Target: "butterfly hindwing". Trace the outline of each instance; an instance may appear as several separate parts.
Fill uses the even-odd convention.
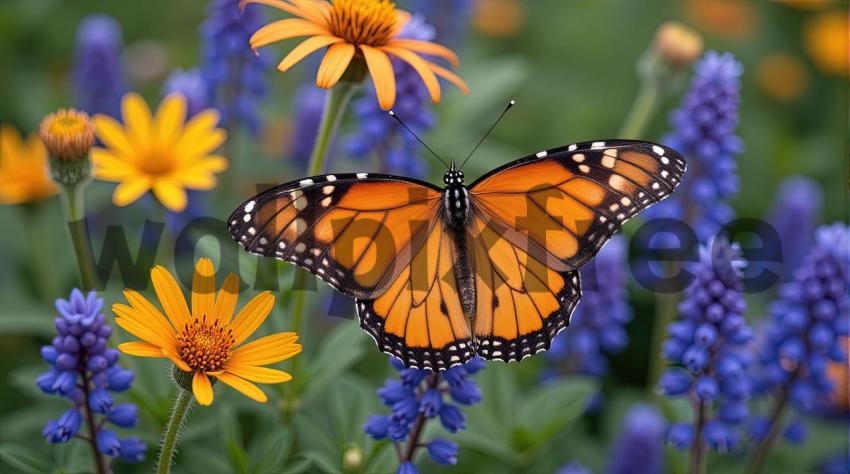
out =
[[[426,183],[390,176],[360,173],[319,176],[284,184],[268,190],[243,203],[228,219],[230,231],[236,241],[249,252],[286,261],[305,268],[343,293],[359,298],[368,298],[381,294],[398,273],[409,265],[412,253],[423,243],[425,231],[436,223],[440,197],[439,190]]]
[[[668,196],[679,183],[685,170],[685,162],[679,154],[670,148],[646,142],[616,140],[581,143],[542,152],[508,164],[485,175],[470,186],[470,194],[473,206],[479,214],[495,221],[506,229],[504,237],[556,270],[565,271],[576,269],[592,258],[604,244],[633,215]]]
[[[477,353],[484,358],[502,360],[507,362],[520,360],[541,351],[548,349],[554,337],[568,325],[570,316],[581,295],[579,271],[557,271],[547,266],[520,247],[503,238],[499,227],[493,227],[494,221],[477,216],[473,219],[467,234],[475,277],[476,297],[476,315],[473,324],[474,344]]]
[[[379,348],[403,361],[406,366],[436,370],[443,370],[471,359],[474,355],[468,319],[464,315],[460,301],[458,285],[453,269],[456,260],[457,252],[454,241],[442,224],[438,223],[427,232],[426,242],[414,255],[408,267],[402,271],[383,294],[376,298],[357,300],[356,305],[361,325],[375,340]]]

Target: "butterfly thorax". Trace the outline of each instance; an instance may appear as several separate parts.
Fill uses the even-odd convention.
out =
[[[446,187],[443,190],[443,214],[446,225],[453,230],[457,232],[465,230],[469,219],[469,212],[470,208],[468,191],[464,185],[464,176],[462,171],[451,169],[444,174],[443,180]]]

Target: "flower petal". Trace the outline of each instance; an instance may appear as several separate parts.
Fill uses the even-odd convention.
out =
[[[308,55],[319,49],[332,44],[343,42],[344,39],[328,35],[321,36],[314,36],[303,41],[290,52],[279,64],[277,68],[280,72],[285,72]]]
[[[126,128],[128,138],[131,144],[145,144],[149,143],[151,136],[152,121],[150,108],[140,95],[136,93],[127,93],[122,100],[122,114]]]
[[[99,114],[94,117],[93,121],[97,137],[108,147],[124,154],[128,154],[132,153],[133,148],[130,143],[123,127],[118,121],[111,117],[106,115]]]
[[[312,11],[303,9],[289,2],[282,0],[242,0],[239,5],[244,9],[247,4],[255,3],[262,4],[276,8],[294,15],[309,19],[312,21],[322,21],[323,17],[316,17]]]
[[[177,180],[168,178],[159,178],[153,182],[153,191],[159,201],[168,209],[173,212],[181,212],[186,208],[187,202],[187,196],[185,190]]]
[[[391,109],[395,101],[396,93],[396,88],[394,72],[390,60],[386,54],[378,49],[365,45],[358,45],[363,54],[373,81],[380,106],[383,110],[387,110]]]
[[[262,324],[269,314],[273,307],[275,299],[274,295],[268,291],[264,291],[257,295],[244,306],[235,317],[230,325],[233,332],[234,345],[238,345],[246,339]]]
[[[350,63],[354,55],[355,51],[354,45],[347,43],[338,43],[330,46],[325,54],[318,70],[316,83],[318,87],[328,89],[334,86],[338,82]]]
[[[453,83],[465,94],[469,94],[469,89],[465,82],[461,78],[450,71],[444,68],[433,63],[428,62],[428,67],[437,75]]]
[[[94,167],[94,175],[98,180],[113,181],[121,181],[131,176],[134,172],[133,168],[110,151],[100,148],[94,148],[91,152],[91,156]]]
[[[218,113],[213,109],[207,109],[193,117],[186,125],[182,135],[178,140],[174,147],[174,153],[179,159],[189,161],[195,157],[204,155],[214,150],[222,144],[227,136],[225,131],[220,129],[215,129],[220,117]]]
[[[301,344],[296,343],[298,336],[296,333],[289,332],[275,334],[261,338],[236,349],[232,353],[232,355],[228,362],[228,366],[239,366],[243,365],[256,366],[275,363],[289,358],[301,352],[302,348]]]
[[[192,384],[193,394],[200,405],[208,406],[212,403],[214,398],[212,386],[210,381],[206,374],[197,370],[194,374]]]
[[[183,95],[176,93],[172,93],[167,96],[160,105],[157,111],[154,123],[154,130],[157,143],[164,145],[170,145],[180,136],[186,117],[186,99]]]
[[[418,53],[426,54],[447,59],[455,68],[459,67],[459,61],[457,56],[453,51],[446,47],[436,43],[412,39],[408,39],[396,38],[386,45],[388,46],[401,48]]]
[[[240,284],[240,279],[236,274],[232,273],[227,276],[218,292],[214,306],[213,313],[221,322],[225,324],[230,322],[237,303]]]
[[[280,370],[265,367],[247,366],[240,365],[234,366],[228,363],[225,367],[225,371],[250,381],[260,383],[282,383],[292,380],[292,376],[288,373]]]
[[[160,347],[166,347],[173,346],[173,339],[168,337],[168,333],[164,334],[155,330],[153,322],[149,321],[137,310],[129,306],[122,304],[114,304],[111,309],[117,316],[114,321],[123,329],[144,341]]]
[[[419,75],[422,79],[434,103],[438,103],[441,97],[440,84],[435,74],[430,69],[427,62],[416,54],[406,49],[396,47],[386,46],[380,49],[384,51],[396,56],[409,64]]]
[[[326,29],[309,21],[296,18],[290,18],[273,22],[257,30],[250,38],[250,47],[255,50],[272,43],[283,40],[302,36],[331,35]]]
[[[166,348],[162,348],[162,352],[164,356],[171,360],[180,370],[187,372],[191,372],[192,368],[179,356],[176,349]]]
[[[293,4],[300,9],[304,17],[326,29],[328,28],[328,19],[331,6],[330,4],[324,1],[306,0],[288,0]]]
[[[409,12],[401,10],[396,10],[396,20],[393,26],[393,32],[392,36],[395,37],[399,35],[410,20],[412,15]]]
[[[155,266],[151,271],[151,279],[153,283],[155,292],[165,313],[177,331],[181,331],[190,321],[190,313],[184,295],[177,282],[171,274],[165,267],[159,266]]]
[[[135,341],[133,342],[128,342],[119,344],[118,349],[122,352],[129,355],[141,357],[145,357],[162,358],[164,355],[160,347],[154,345],[146,342]]]
[[[205,317],[211,323],[214,317],[213,310],[215,302],[215,270],[212,261],[208,258],[200,258],[197,262],[194,271],[191,298],[191,308],[193,318],[200,319]]]
[[[173,335],[175,334],[174,329],[166,317],[149,301],[139,293],[131,289],[125,289],[123,293],[133,309],[137,311],[153,329],[159,333]]]
[[[258,402],[263,403],[267,401],[267,396],[256,385],[241,378],[226,372],[220,372],[215,376],[219,380],[237,390],[246,396]]]
[[[134,202],[138,199],[150,189],[150,179],[146,176],[137,176],[128,178],[120,182],[114,191],[113,196],[113,202],[116,206],[123,207],[128,205]]]

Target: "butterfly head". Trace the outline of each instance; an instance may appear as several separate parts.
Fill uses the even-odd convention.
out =
[[[456,186],[464,184],[464,175],[462,171],[455,169],[453,161],[452,165],[448,171],[444,174],[443,181],[446,186]]]

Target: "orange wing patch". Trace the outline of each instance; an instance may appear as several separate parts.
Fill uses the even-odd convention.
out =
[[[484,358],[515,361],[548,348],[556,334],[568,325],[569,317],[580,297],[580,287],[578,271],[560,272],[553,270],[518,247],[501,238],[500,233],[478,216],[473,221],[467,234],[475,275],[476,301],[476,314],[473,330],[476,352]]]
[[[250,252],[287,261],[303,267],[345,294],[360,298],[379,296],[410,262],[411,256],[424,242],[423,235],[436,224],[440,197],[439,190],[428,185],[381,175],[347,174],[321,176],[285,184],[262,193],[240,206],[229,218],[229,228],[237,242]]]
[[[453,268],[457,252],[451,237],[439,224],[428,233],[426,242],[418,249],[408,267],[404,268],[382,296],[369,300],[358,300],[356,304],[362,327],[374,338],[380,349],[400,359],[408,366],[440,370],[468,361],[474,355],[468,320],[464,315],[460,302],[458,287]]]

